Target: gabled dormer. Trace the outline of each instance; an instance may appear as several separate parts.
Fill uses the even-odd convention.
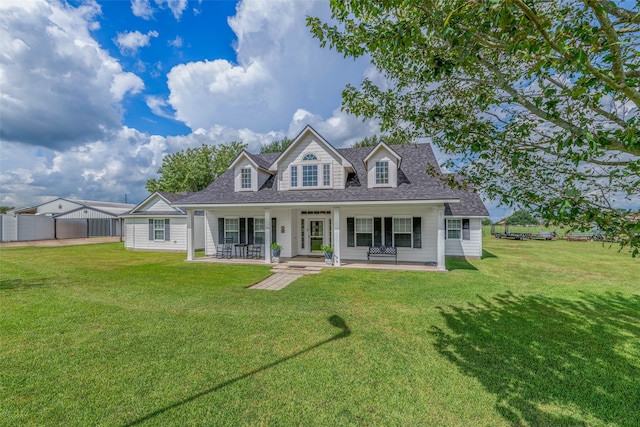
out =
[[[394,188],[398,186],[398,171],[400,167],[402,159],[400,155],[387,144],[382,141],[377,144],[365,158],[364,161],[367,173],[368,188],[385,187],[389,187]]]
[[[257,191],[268,178],[269,178],[270,174],[267,168],[268,165],[262,164],[262,161],[244,150],[243,150],[229,166],[229,170],[233,170],[234,174],[234,192],[253,191]]]
[[[325,189],[344,189],[348,173],[354,170],[353,165],[310,126],[306,126],[303,130],[270,166],[270,171],[278,175],[278,191]]]

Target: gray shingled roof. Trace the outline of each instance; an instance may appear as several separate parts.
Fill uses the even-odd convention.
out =
[[[323,203],[356,201],[360,202],[373,201],[442,200],[465,199],[465,206],[476,207],[478,211],[472,215],[482,216],[487,212],[477,194],[461,192],[448,188],[437,178],[426,173],[426,164],[430,163],[437,166],[437,161],[429,144],[413,144],[392,147],[402,158],[402,165],[398,178],[399,185],[395,188],[367,188],[368,177],[363,160],[373,148],[372,147],[336,149],[337,151],[353,164],[360,184],[350,185],[344,189],[326,189],[277,191],[276,186],[264,186],[257,192],[234,192],[234,173],[230,169],[204,190],[181,199],[175,205],[182,206],[191,205],[257,203],[263,204],[295,202],[300,203]],[[263,155],[251,155],[255,159],[262,159],[260,165],[273,163],[280,154],[272,153]]]

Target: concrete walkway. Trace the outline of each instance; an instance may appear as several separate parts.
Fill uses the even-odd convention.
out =
[[[274,266],[272,270],[274,274],[256,284],[249,287],[249,289],[280,290],[304,275],[309,274],[316,274],[321,271],[322,267],[318,265],[309,266],[291,265],[279,265]]]

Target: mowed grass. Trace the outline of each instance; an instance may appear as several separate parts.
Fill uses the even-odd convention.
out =
[[[0,425],[21,426],[313,425],[562,426],[639,426],[640,417],[640,262],[626,253],[591,242],[497,240],[487,236],[484,260],[448,260],[449,273],[390,272],[332,269],[304,277],[278,292],[245,289],[271,273],[267,266],[233,266],[184,262],[185,255],[125,251],[120,243],[69,247],[1,249],[0,259]]]

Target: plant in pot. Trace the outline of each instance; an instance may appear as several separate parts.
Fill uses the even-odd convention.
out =
[[[325,245],[327,246],[322,246],[321,249],[324,253],[325,257],[325,263],[329,265],[333,265],[333,256],[334,250],[333,246],[329,245]]]
[[[280,253],[282,248],[282,245],[281,245],[276,242],[272,242],[270,246],[272,253],[272,258],[275,263],[279,262]]]

